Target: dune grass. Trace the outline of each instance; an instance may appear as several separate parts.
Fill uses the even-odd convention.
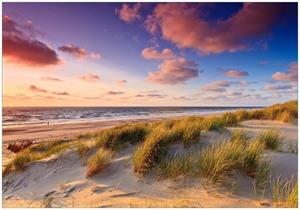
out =
[[[161,126],[152,130],[151,134],[147,137],[143,144],[137,148],[133,155],[133,161],[134,171],[139,174],[144,175],[165,155],[166,151],[166,146],[171,139],[172,138],[176,137],[176,133],[169,130],[162,126]]]
[[[180,176],[184,176],[193,172],[193,170],[195,163],[195,154],[188,152],[186,152],[182,154],[177,153],[173,154],[174,155],[169,154],[157,165],[156,172],[158,178],[161,178],[174,179]]]
[[[259,161],[258,164],[254,174],[253,185],[255,194],[257,194],[262,191],[264,193],[266,190],[267,186],[269,186],[270,178],[270,174],[271,168],[270,161]]]
[[[90,177],[97,173],[101,172],[104,169],[108,166],[110,161],[111,161],[113,153],[109,150],[105,150],[101,148],[95,153],[95,154],[88,159],[87,164],[87,171],[86,173],[87,177]]]
[[[118,126],[113,128],[102,131],[96,139],[96,144],[98,147],[102,147],[107,149],[118,150],[122,149],[123,148],[129,143],[134,144],[140,141],[143,141],[146,135],[149,131],[150,126],[146,124],[140,123],[142,124],[135,124]]]
[[[266,149],[277,150],[279,150],[282,144],[283,139],[284,141],[284,137],[283,137],[279,134],[279,130],[273,129],[269,130],[268,130],[261,133],[257,136],[257,139],[263,143],[264,143]]]
[[[223,142],[216,144],[211,145],[201,150],[197,163],[199,170],[200,176],[210,179],[214,181],[219,181],[224,179],[233,169],[238,168],[241,164],[243,160],[243,154],[244,148],[243,144],[239,141],[226,141],[228,142]]]
[[[14,159],[4,168],[4,172],[2,173],[6,174],[10,171],[20,171],[24,169],[29,162],[42,159],[47,157],[53,154],[61,153],[74,144],[72,143],[74,142],[60,141],[54,141],[52,142],[42,143],[35,145],[33,145],[29,147],[18,153]]]
[[[201,149],[197,152],[186,152],[179,154],[168,155],[161,160],[156,167],[156,171],[159,178],[169,178],[173,179],[182,175],[187,175],[200,176],[211,180],[215,182],[221,182],[234,170],[238,170],[243,171],[250,176],[253,177],[263,174],[262,167],[261,155],[264,148],[264,144],[257,140],[255,140],[248,142],[249,139],[248,134],[241,130],[236,130],[232,132],[232,137],[230,140],[210,145],[205,148]]]
[[[262,153],[264,148],[264,144],[257,140],[252,140],[245,149],[243,155],[243,169],[248,175],[253,177],[254,176],[257,174],[257,169],[259,169],[260,163],[260,157]]]
[[[272,188],[272,192],[273,200],[276,206],[282,207],[293,208],[297,208],[298,206],[298,186],[297,182],[293,179],[289,180],[285,180],[278,177],[273,182]]]
[[[85,157],[92,148],[94,148],[95,144],[94,141],[80,141],[77,145],[77,151],[81,158]]]
[[[239,123],[238,122],[237,116],[235,112],[227,112],[223,114],[222,113],[221,120],[223,120],[225,125],[228,126],[235,126]]]

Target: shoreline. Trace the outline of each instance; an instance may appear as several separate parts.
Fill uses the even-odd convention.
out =
[[[142,118],[134,119],[124,119],[92,121],[76,122],[69,122],[50,124],[35,124],[6,127],[2,127],[3,137],[3,145],[7,144],[14,141],[31,140],[38,142],[53,140],[60,138],[65,139],[84,133],[96,131],[112,127],[130,123],[147,123],[160,121],[165,120],[179,119],[180,118],[195,116],[197,117],[202,116],[217,116],[223,113],[206,113],[194,115],[169,116],[163,117]]]

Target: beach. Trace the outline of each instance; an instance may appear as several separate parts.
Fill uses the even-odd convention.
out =
[[[61,155],[53,155],[45,159],[31,163],[24,172],[10,175],[4,178],[3,193],[3,207],[110,207],[260,207],[273,206],[269,194],[262,197],[256,196],[253,192],[253,183],[250,178],[240,173],[233,174],[234,184],[220,188],[213,185],[203,185],[200,178],[190,180],[180,179],[175,182],[171,180],[158,180],[150,174],[143,178],[136,176],[132,169],[132,154],[136,147],[131,146],[117,153],[114,157],[111,164],[105,172],[96,175],[91,178],[86,177],[86,167],[84,162],[73,150],[69,150]],[[38,141],[63,138],[70,139],[75,135],[107,128],[126,123],[133,123],[126,121],[106,122],[76,123],[25,127],[21,128],[4,130],[4,144],[22,136],[25,140],[25,134]],[[250,120],[243,122],[239,125],[228,130],[243,129],[252,137],[265,130],[277,128],[284,137],[283,148],[287,148],[290,144],[297,145],[297,125],[267,120]],[[297,176],[297,154],[286,151],[265,151],[262,156],[271,161],[271,176],[289,179]],[[210,132],[203,133],[201,141],[209,143],[229,139],[228,133]],[[4,150],[4,163],[14,156],[9,152]],[[177,151],[185,150],[180,145],[174,144],[172,148]]]

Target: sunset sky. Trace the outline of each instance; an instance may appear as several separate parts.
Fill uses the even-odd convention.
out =
[[[297,98],[298,67],[297,54],[297,3],[182,3],[9,3],[3,3],[3,98],[4,106],[172,106],[252,106],[267,105]]]

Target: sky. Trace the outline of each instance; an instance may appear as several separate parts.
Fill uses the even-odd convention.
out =
[[[298,83],[297,3],[3,3],[2,31],[3,53],[3,106],[9,106],[262,106],[297,99]]]

